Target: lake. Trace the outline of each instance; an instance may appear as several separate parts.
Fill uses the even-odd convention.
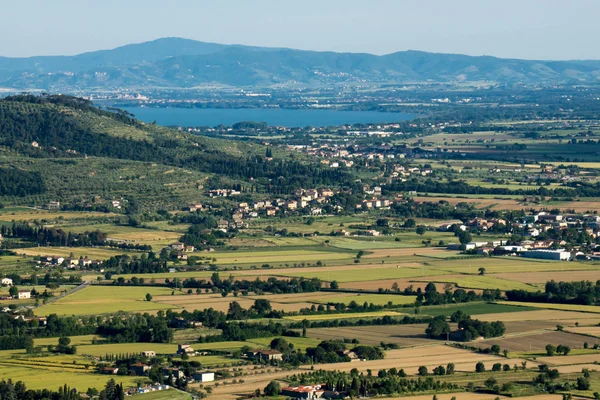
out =
[[[270,125],[290,127],[300,127],[311,126],[318,127],[348,124],[398,122],[412,119],[417,115],[405,113],[390,113],[371,111],[344,111],[313,109],[211,109],[163,108],[128,107],[123,109],[133,114],[139,119],[145,122],[151,122],[156,121],[158,125],[168,126],[172,125],[181,126],[212,126],[223,125],[230,126],[238,122],[247,121],[265,122]]]

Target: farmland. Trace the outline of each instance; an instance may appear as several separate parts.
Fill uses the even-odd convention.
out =
[[[64,315],[91,315],[121,311],[133,312],[152,311],[163,309],[172,308],[150,301],[145,301],[145,297],[147,293],[156,296],[171,294],[172,290],[165,288],[145,288],[111,287],[89,286],[78,292],[63,298],[51,304],[40,307],[35,311],[40,315],[46,316],[54,313]]]
[[[600,283],[600,242],[598,137],[594,107],[573,119],[554,113],[571,113],[577,106],[548,109],[542,100],[538,116],[515,107],[488,107],[498,102],[484,93],[486,112],[496,117],[464,113],[453,99],[452,123],[446,123],[446,114],[431,122],[429,112],[446,106],[421,99],[417,102],[423,121],[399,125],[389,137],[352,136],[335,129],[275,128],[214,128],[208,137],[200,126],[196,135],[130,120],[125,114],[115,118],[84,103],[71,108],[63,97],[56,103],[0,100],[0,111],[19,127],[22,118],[36,118],[35,109],[72,117],[54,130],[67,136],[97,135],[94,156],[70,143],[48,143],[39,148],[15,134],[2,143],[20,143],[13,149],[7,147],[0,159],[12,168],[0,168],[25,186],[15,193],[10,184],[0,185],[0,227],[2,231],[0,306],[0,374],[7,379],[22,380],[30,388],[57,388],[66,384],[84,393],[88,388],[101,390],[113,376],[126,390],[156,382],[180,389],[144,394],[149,399],[235,399],[262,394],[272,380],[282,384],[335,382],[350,397],[386,397],[490,399],[515,397],[548,400],[551,393],[592,396],[600,387],[600,372],[581,373],[599,363]],[[541,363],[557,368],[560,377],[539,377]],[[519,99],[535,99],[543,90],[522,89]],[[215,372],[215,382],[199,382],[198,372]],[[560,347],[565,355],[546,356],[548,345]],[[328,95],[307,89],[303,95],[320,99]],[[36,131],[40,120],[15,132]],[[64,149],[79,149],[67,157],[56,156]],[[52,145],[58,154],[41,156]],[[506,120],[497,114],[497,108],[511,116]],[[469,93],[447,95],[475,99]],[[488,89],[502,97],[500,88]]]

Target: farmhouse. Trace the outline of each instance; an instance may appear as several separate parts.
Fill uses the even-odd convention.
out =
[[[280,351],[274,350],[253,350],[255,351],[250,351],[246,354],[249,359],[256,360],[268,361],[275,360],[283,360],[283,355]]]
[[[151,385],[142,387],[138,387],[137,392],[140,394],[148,393],[156,391],[165,390],[170,389],[169,385],[159,384],[155,384]]]
[[[195,352],[193,348],[188,344],[179,344],[178,347],[177,354],[188,354],[193,353]]]
[[[146,372],[151,368],[147,365],[142,363],[135,363],[130,366],[129,370],[137,376],[142,376],[146,375]]]
[[[212,372],[196,372],[192,374],[193,379],[198,382],[204,383],[205,382],[210,382],[214,381],[216,375]]]
[[[13,280],[10,278],[2,278],[0,282],[1,285],[12,286],[13,284]]]
[[[314,385],[310,386],[306,386],[288,387],[282,388],[281,395],[291,397],[299,399],[310,399],[321,398],[324,391],[321,389],[321,385]]]
[[[56,201],[50,201],[47,206],[48,210],[60,210],[60,202]]]
[[[177,379],[181,379],[185,377],[185,375],[183,371],[177,368],[176,368],[165,367],[161,369],[161,374],[166,378],[170,375],[172,376],[174,380]]]
[[[145,351],[141,352],[141,355],[147,358],[152,358],[156,356],[156,352],[152,351]]]
[[[19,290],[18,293],[18,299],[30,299],[31,297],[31,292],[27,290]]]
[[[185,250],[185,244],[180,242],[175,242],[170,245],[171,249],[181,251]]]
[[[105,367],[101,369],[101,372],[104,374],[110,374],[114,375],[118,373],[119,369],[120,368],[112,367]]]

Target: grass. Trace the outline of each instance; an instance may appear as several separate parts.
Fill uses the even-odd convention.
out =
[[[225,342],[203,343],[194,344],[193,347],[196,350],[234,350],[239,349],[247,345],[247,342],[239,341],[229,341]]]
[[[111,213],[89,212],[63,211],[53,211],[37,209],[25,207],[12,207],[14,208],[5,209],[0,212],[0,221],[21,221],[44,220],[49,221],[61,219],[61,220],[94,218],[115,216],[116,215]]]
[[[322,271],[317,271],[309,269],[297,272],[284,273],[286,277],[294,277],[317,278],[326,281],[331,281],[335,280],[341,283],[391,279],[412,278],[439,275],[440,271],[427,268],[412,268],[408,267],[402,268],[397,268],[390,267],[386,268],[374,268],[350,270]]]
[[[141,400],[190,400],[193,398],[190,394],[173,389],[168,389],[170,390],[155,392],[148,393],[141,395],[135,396],[135,398],[139,398]]]
[[[283,337],[287,342],[293,345],[295,350],[300,350],[305,351],[309,347],[316,347],[321,341],[317,339],[297,337]],[[271,341],[277,337],[271,337],[269,338],[262,338],[252,339],[248,340],[249,346],[256,345],[262,348],[269,348]]]
[[[412,304],[416,301],[416,296],[410,296],[387,294],[360,294],[356,295],[352,295],[329,297],[321,300],[317,300],[318,303],[342,303],[347,304],[353,301],[359,304],[366,302],[370,304],[381,305],[385,305],[391,302],[394,305],[401,305]]]
[[[569,360],[569,356],[576,356],[592,354],[599,354],[599,351],[591,348],[586,349],[582,348],[583,349],[571,349],[568,356],[558,355],[553,356],[557,361],[562,360]],[[519,358],[548,357],[546,351],[534,351],[530,352],[513,352],[509,354],[513,358]],[[572,364],[577,364],[576,362]]]
[[[146,229],[120,225],[106,224],[98,224],[72,225],[61,225],[60,228],[78,233],[98,230],[107,234],[108,238],[115,241],[124,240],[136,243],[153,245],[158,247],[158,251],[159,249],[177,240],[181,237],[181,233],[166,231],[155,229]]]
[[[592,313],[600,313],[600,306],[583,305],[571,304],[563,304],[541,303],[526,302],[506,301],[500,302],[500,304],[510,305],[523,307],[548,309],[568,311],[574,311]]]
[[[231,364],[240,361],[237,359],[227,358],[227,357],[216,355],[210,355],[206,356],[199,356],[191,357],[190,359],[201,363],[203,367],[211,367],[215,366]]]
[[[84,289],[56,301],[50,304],[39,307],[35,311],[37,315],[46,316],[54,313],[60,315],[92,315],[112,313],[120,311],[135,312],[154,311],[164,309],[174,309],[179,308],[175,306],[145,301],[144,298],[148,292],[153,296],[165,296],[171,294],[172,289],[159,287],[129,287],[107,286],[89,286]],[[175,291],[178,296],[181,292]]]
[[[368,318],[376,318],[386,316],[399,316],[404,314],[393,311],[378,311],[376,312],[370,312],[348,313],[328,314],[310,315],[306,315],[288,316],[283,318],[285,319],[295,321],[300,321],[304,320],[313,321],[343,319]]]
[[[56,390],[60,387],[66,384],[72,388],[76,388],[82,392],[84,392],[91,387],[102,389],[110,378],[114,378],[118,383],[122,383],[127,387],[134,387],[135,377],[116,376],[110,377],[103,375],[86,372],[81,373],[66,371],[61,367],[54,368],[50,367],[42,367],[18,366],[10,363],[10,361],[0,361],[0,376],[9,377],[14,381],[23,381],[26,385],[28,389],[52,389]]]
[[[74,336],[70,337],[71,341],[71,345],[75,345],[79,346],[84,345],[92,345],[94,340],[103,340],[102,336],[94,335],[82,335],[80,336]],[[56,345],[58,342],[58,338],[37,338],[33,341],[35,346],[41,346]]]
[[[86,257],[96,260],[105,260],[115,256],[133,252],[121,250],[96,247],[33,247],[29,248],[14,249],[15,253],[22,254],[29,256],[42,256],[47,255],[68,257],[72,252],[75,258]],[[140,254],[139,252],[135,252],[135,254]]]
[[[486,303],[469,303],[465,304],[455,304],[444,306],[421,307],[420,313],[425,315],[438,316],[442,315],[449,316],[456,311],[462,311],[467,314],[471,315],[492,314],[535,310],[533,309],[535,308],[514,306],[506,304]]]
[[[471,289],[491,289],[493,290],[498,289],[503,291],[508,290],[518,290],[535,291],[539,288],[524,283],[502,279],[490,276],[468,276],[466,277],[440,277],[435,279],[435,282],[444,283],[453,283],[462,288]]]
[[[77,348],[78,353],[82,355],[103,356],[106,354],[129,353],[140,353],[144,351],[154,351],[158,354],[163,354],[172,355],[176,353],[177,349],[177,344],[143,343],[120,343],[118,344],[109,344],[91,345],[81,346]]]
[[[354,253],[328,250],[323,247],[316,249],[285,249],[285,248],[255,251],[214,252],[208,255],[217,259],[217,263],[221,265],[244,264],[255,264],[259,266],[263,264],[268,264],[287,263],[291,264],[301,262],[309,262],[337,260],[351,260],[355,255]]]

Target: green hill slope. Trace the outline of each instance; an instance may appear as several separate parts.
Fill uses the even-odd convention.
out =
[[[23,95],[10,97],[0,101],[0,177],[0,195],[10,204],[27,202],[34,204],[57,198],[62,199],[105,192],[105,196],[126,195],[136,197],[146,196],[151,203],[153,196],[159,196],[162,207],[172,197],[174,205],[181,204],[176,192],[185,187],[186,199],[200,197],[199,189],[235,187],[247,192],[290,193],[300,187],[310,187],[351,180],[345,173],[294,160],[289,154],[268,162],[264,157],[266,148],[260,145],[205,137],[141,122],[123,111],[98,109],[89,101],[68,96],[39,96]]]

